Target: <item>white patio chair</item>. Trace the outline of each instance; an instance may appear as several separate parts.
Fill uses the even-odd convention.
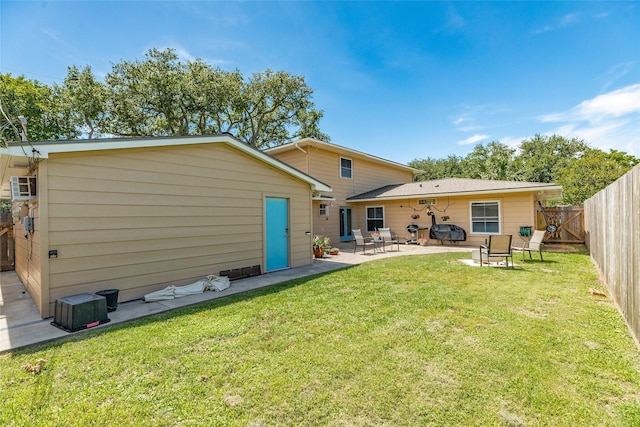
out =
[[[541,262],[543,262],[542,250],[542,242],[545,236],[546,232],[545,230],[535,230],[532,237],[529,241],[523,241],[521,246],[512,246],[512,251],[522,251],[523,259],[523,263],[525,260],[525,252],[528,252],[531,260],[532,258],[531,252],[538,252],[540,256]]]

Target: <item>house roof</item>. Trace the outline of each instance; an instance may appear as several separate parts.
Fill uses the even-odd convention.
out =
[[[233,147],[244,153],[309,184],[313,191],[331,192],[332,190],[330,186],[267,154],[255,148],[228,134],[220,134],[216,135],[167,137],[118,138],[106,139],[47,141],[40,141],[24,143],[10,143],[8,147],[0,149],[0,167],[2,168],[0,178],[0,199],[10,199],[9,177],[13,175],[23,175],[28,172],[28,160],[34,156],[41,159],[46,158],[55,153],[69,153],[134,148],[144,148],[200,144],[222,143]]]
[[[271,154],[275,154],[292,150],[301,149],[308,146],[321,148],[324,150],[356,158],[366,159],[371,161],[407,171],[412,173],[415,175],[423,172],[422,170],[410,167],[406,165],[388,160],[362,152],[338,145],[309,138],[305,138],[300,140],[274,147],[265,150],[266,153]]]
[[[556,200],[562,197],[562,186],[551,183],[541,183],[510,181],[470,179],[462,178],[448,178],[442,179],[385,186],[371,191],[350,197],[346,200],[355,202],[366,201],[397,200],[410,198],[473,195],[524,192],[536,192],[539,200]]]

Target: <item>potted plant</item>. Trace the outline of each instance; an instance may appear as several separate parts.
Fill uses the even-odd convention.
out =
[[[426,246],[429,240],[429,239],[425,237],[421,237],[418,239],[418,243],[422,246]]]
[[[316,258],[320,258],[324,256],[326,249],[330,248],[330,238],[326,236],[320,235],[314,235],[312,242],[313,251]]]

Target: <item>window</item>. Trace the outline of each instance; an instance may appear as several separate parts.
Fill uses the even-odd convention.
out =
[[[500,210],[499,202],[495,201],[490,202],[471,202],[471,229],[472,233],[498,234],[500,231],[500,218],[499,214]]]
[[[340,176],[341,178],[352,179],[352,161],[349,159],[344,158],[340,158]]]
[[[366,215],[367,231],[372,232],[379,228],[384,228],[384,210],[382,206],[378,207],[366,207]]]
[[[319,207],[319,216],[324,217],[328,216],[328,211],[327,204],[320,204]]]

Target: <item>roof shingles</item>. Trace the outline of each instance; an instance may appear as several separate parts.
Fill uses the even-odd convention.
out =
[[[350,201],[394,199],[405,197],[429,197],[431,196],[477,194],[482,193],[494,193],[522,191],[550,191],[554,192],[561,191],[561,187],[556,184],[511,181],[485,180],[461,178],[448,178],[435,180],[400,184],[388,185],[368,192],[353,196],[348,199]]]

